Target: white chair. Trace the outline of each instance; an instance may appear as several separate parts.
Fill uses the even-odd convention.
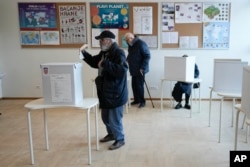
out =
[[[242,93],[241,104],[239,104],[235,105],[235,109],[237,110],[236,117],[235,135],[234,151],[235,150],[237,150],[237,146],[238,130],[239,115],[240,113],[241,112],[245,114],[245,116],[244,120],[247,125],[246,131],[246,143],[248,139],[248,126],[250,126],[250,105],[249,101],[250,97],[250,86],[249,88],[250,80],[250,66],[245,66],[244,68],[243,66],[243,70],[242,87]]]
[[[247,62],[243,62],[239,59],[214,59],[214,71],[213,82],[213,86],[209,87],[210,89],[209,111],[209,121],[208,125],[210,128],[211,112],[211,108],[212,98],[213,92],[217,93],[217,95],[221,97],[221,110],[223,105],[223,101],[226,97],[228,99],[232,99],[233,103],[232,110],[232,121],[231,126],[233,126],[233,120],[234,120],[233,116],[234,110],[235,100],[240,98],[241,96],[241,89],[242,75],[238,75],[242,73],[244,65],[245,67],[248,63]]]
[[[222,115],[223,107],[224,99],[231,99],[233,100],[232,105],[232,116],[231,127],[233,127],[234,113],[234,109],[235,101],[236,99],[240,99],[241,98],[241,94],[239,93],[228,93],[220,92],[216,94],[221,97],[220,105],[220,109],[219,124],[219,137],[218,141],[220,144],[221,134],[221,123]]]
[[[245,118],[246,114],[244,110],[242,109],[241,104],[237,104],[236,103],[235,108],[237,111],[236,115],[236,119],[235,134],[235,139],[234,146],[234,150],[237,150],[238,134],[238,130],[239,114],[242,112],[244,115],[245,113],[244,118],[244,122],[242,123],[245,123],[247,125],[246,130],[246,144],[248,141],[248,126],[250,126],[250,117],[246,117]]]

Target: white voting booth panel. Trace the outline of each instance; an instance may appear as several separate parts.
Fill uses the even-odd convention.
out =
[[[164,65],[164,79],[175,81],[193,82],[194,80],[194,74],[195,58],[194,56],[184,57],[175,57],[165,56]]]
[[[231,59],[233,60],[228,59],[222,60],[224,59],[215,59],[214,62],[214,71],[213,86],[213,90],[217,92],[237,93],[241,93],[242,83],[242,79],[243,67],[247,65],[248,64],[247,62],[243,62],[239,59]]]
[[[250,97],[250,66],[245,66],[243,69],[243,73],[242,88],[242,92],[241,105],[242,109],[246,114],[249,119],[250,117],[250,105],[249,101]]]
[[[80,63],[46,63],[41,65],[42,80],[43,86],[43,93],[44,103],[49,104],[57,104],[72,105],[77,104],[82,102],[83,98],[82,77],[82,64]]]

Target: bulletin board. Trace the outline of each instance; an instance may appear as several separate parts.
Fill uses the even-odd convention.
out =
[[[203,33],[202,28],[203,30],[203,24],[199,23],[194,24],[188,23],[190,24],[176,24],[175,27],[175,31],[177,31],[180,37],[181,36],[197,36],[198,38],[198,48],[202,48],[203,46],[203,42],[202,44],[203,38]],[[174,43],[176,44],[162,44],[162,48],[179,48],[179,43]]]
[[[87,43],[87,38],[86,15],[86,3],[53,3],[47,2],[45,3],[18,3],[19,22],[20,32],[20,42],[22,48],[73,48],[80,47],[83,43]]]
[[[112,31],[116,36],[117,43],[118,43],[120,47],[125,48],[127,47],[126,41],[124,40],[124,36],[126,32],[131,32],[138,36],[146,42],[150,48],[157,48],[158,46],[158,3],[90,3],[90,13],[91,17],[90,21],[92,26],[91,27],[91,46],[94,48],[99,47],[99,44],[97,40],[95,40],[95,36],[99,35],[104,29],[106,29]],[[146,8],[145,9],[145,10],[149,8],[152,9],[152,15],[150,16],[152,20],[152,31],[149,33],[135,33],[134,30],[134,12],[135,8],[140,9]],[[119,25],[111,24],[103,24],[103,19],[105,15],[107,15],[112,14],[116,15],[117,13],[118,17],[128,17],[128,24],[123,24],[123,22]],[[155,42],[151,43],[152,39],[153,37]],[[121,16],[120,13],[124,13],[124,16]],[[92,24],[94,23],[99,23],[97,24]],[[121,24],[125,25],[123,27]],[[102,11],[102,10],[106,12],[102,12]],[[139,23],[140,25],[140,20]]]
[[[194,49],[229,49],[230,33],[230,21],[231,3],[227,2],[162,2],[161,5],[161,47],[164,48]]]

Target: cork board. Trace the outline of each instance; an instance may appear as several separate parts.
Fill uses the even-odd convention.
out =
[[[203,42],[202,44],[203,38],[202,40],[203,36],[203,32],[202,30],[203,28],[203,24],[201,23],[192,23],[186,24],[186,23],[184,24],[175,24],[175,30],[173,31],[177,31],[179,34],[179,36],[198,36],[198,48],[202,48],[203,46]],[[175,44],[162,44],[162,48],[179,48],[179,43]]]
[[[124,33],[131,32],[143,39],[147,43],[153,41],[151,40],[153,37],[155,42],[150,46],[158,47],[157,41],[158,35],[158,3],[125,3],[127,2],[121,3],[100,3],[94,2],[90,4],[90,8],[91,40],[91,45],[94,49],[99,47],[99,42],[95,40],[95,36],[99,35],[103,30],[110,30],[116,35],[116,39],[120,47],[127,48],[126,40],[125,42],[124,38]],[[137,28],[140,27],[142,29],[141,33],[134,32],[134,24],[137,24]],[[147,27],[151,30],[147,32],[143,31],[147,25],[153,25]],[[146,25],[144,21],[148,19],[150,23]],[[135,17],[134,14],[134,9],[136,13],[137,12]]]
[[[82,44],[87,42],[86,12],[86,3],[61,3],[47,2],[45,3],[18,3],[19,16],[20,34],[20,40],[22,48],[79,48]]]
[[[129,3],[130,10],[130,14],[129,25],[130,25],[128,31],[119,31],[119,37],[118,42],[119,40],[119,44],[122,48],[123,47],[125,46],[121,44],[124,43],[124,35],[126,32],[130,32],[134,33],[133,30],[134,30],[133,23],[134,23],[134,19],[133,17],[134,13],[133,8],[136,7],[152,7],[152,15],[153,19],[152,28],[152,34],[141,34],[135,33],[136,36],[137,34],[140,37],[156,37],[158,38],[158,3]],[[155,44],[157,48],[158,46],[158,39],[156,41],[157,43]],[[146,41],[145,41],[146,43],[148,42]],[[150,45],[149,46],[150,48]]]

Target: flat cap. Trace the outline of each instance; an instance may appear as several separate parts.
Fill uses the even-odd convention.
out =
[[[109,38],[115,39],[115,35],[110,31],[106,30],[104,30],[100,35],[95,37],[95,39],[100,40],[98,39]]]

